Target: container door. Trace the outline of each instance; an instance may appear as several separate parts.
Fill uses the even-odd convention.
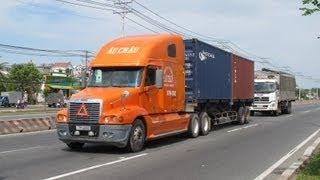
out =
[[[253,62],[240,57],[233,54],[232,59],[232,67],[233,85],[232,92],[233,96],[232,96],[234,100],[249,100],[254,98],[254,64]]]

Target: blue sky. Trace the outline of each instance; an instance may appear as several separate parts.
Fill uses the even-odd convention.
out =
[[[283,66],[289,66],[294,70],[320,79],[320,63],[319,59],[320,45],[320,39],[316,39],[320,34],[320,13],[306,18],[302,16],[298,8],[302,5],[300,0],[261,0],[257,1],[251,0],[230,0],[226,1],[210,0],[191,0],[187,1],[175,0],[136,0],[178,24],[200,33],[214,37],[231,40],[243,48],[259,56],[271,58],[276,65]],[[121,36],[121,28],[120,17],[110,12],[71,6],[52,0],[10,0],[1,2],[0,11],[0,43],[39,48],[72,50],[73,49],[85,49],[96,51],[105,43],[114,38]],[[0,52],[1,61],[7,61],[11,63],[22,63],[31,58],[36,64],[60,61],[71,61],[78,64],[83,60],[79,58],[68,59],[64,58],[48,58],[5,54]],[[126,35],[152,33],[147,30],[129,22],[126,25]],[[298,84],[305,87],[320,86],[312,81],[305,80],[298,78]],[[130,17],[151,28],[156,29],[138,19],[133,14]],[[140,7],[136,4],[132,4],[136,9]],[[95,0],[103,2],[105,0]]]

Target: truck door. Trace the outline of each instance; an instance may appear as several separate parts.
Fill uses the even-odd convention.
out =
[[[151,129],[150,129],[152,134],[157,135],[163,133],[162,122],[163,124],[163,119],[162,115],[157,114],[161,112],[159,104],[160,103],[158,99],[161,93],[159,89],[155,86],[156,84],[156,73],[157,67],[152,66],[148,66],[146,71],[143,86],[143,90],[141,98],[142,98],[142,107],[149,113],[152,120],[151,125]]]
[[[147,110],[149,114],[154,114],[159,113],[159,103],[157,99],[158,97],[159,89],[155,86],[156,80],[156,70],[157,68],[152,66],[148,66],[146,71],[144,84],[143,91],[142,99],[143,107]]]

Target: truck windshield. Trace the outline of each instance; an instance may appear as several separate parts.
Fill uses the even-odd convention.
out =
[[[255,92],[258,93],[270,93],[276,91],[276,83],[272,82],[255,82]]]
[[[97,68],[92,70],[90,76],[88,86],[91,87],[137,87],[140,85],[142,70],[142,68],[125,69],[121,68],[121,69],[114,68],[110,69],[105,69],[107,68],[101,69]]]

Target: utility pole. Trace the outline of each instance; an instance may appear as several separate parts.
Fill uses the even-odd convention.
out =
[[[132,3],[132,0],[128,1],[120,0],[115,0],[114,3],[114,5],[118,7],[121,10],[115,10],[114,9],[113,14],[119,14],[121,18],[121,22],[122,24],[121,29],[121,33],[124,38],[125,34],[125,19],[127,14],[133,12],[128,8],[128,4]]]
[[[86,50],[84,50],[85,56],[85,67],[83,71],[82,72],[82,86],[85,87],[87,86],[87,79],[88,65],[88,51]]]

